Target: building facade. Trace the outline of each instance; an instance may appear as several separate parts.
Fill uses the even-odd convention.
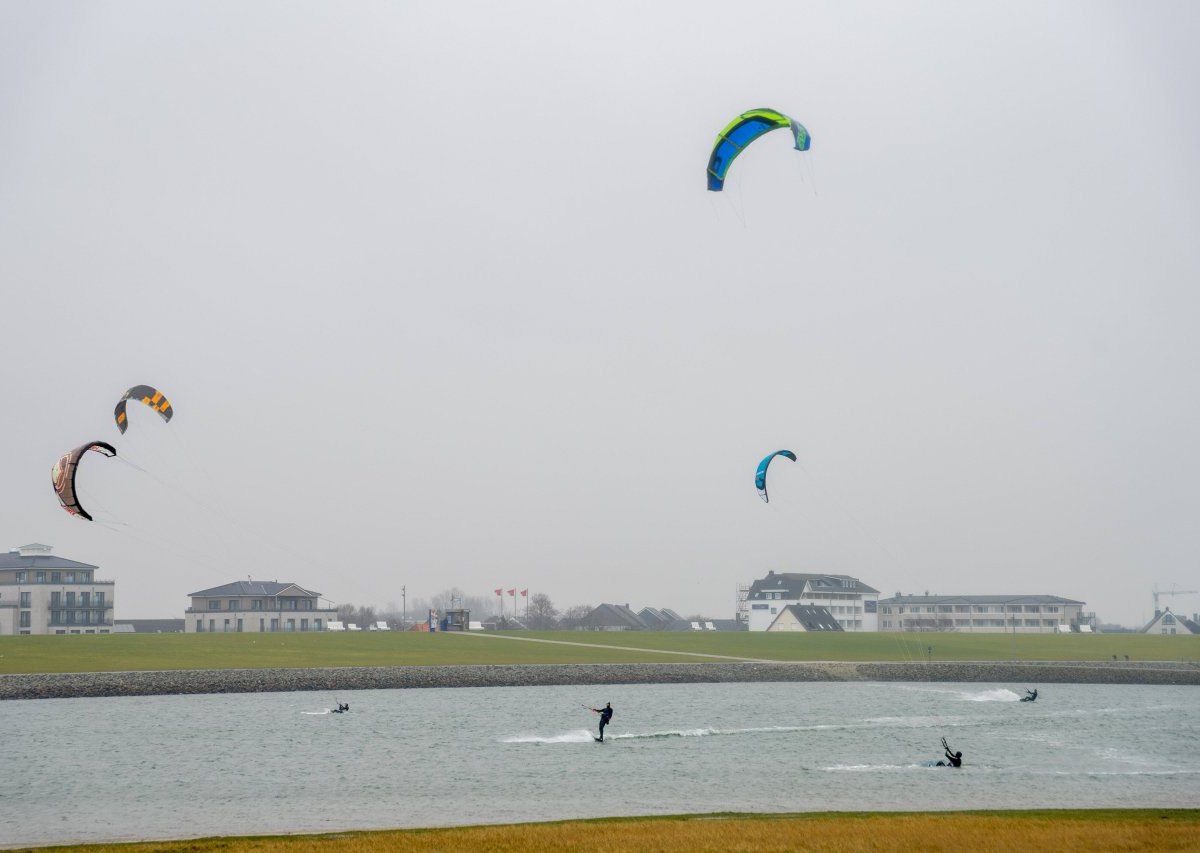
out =
[[[746,598],[749,631],[767,631],[784,609],[792,605],[814,605],[824,607],[846,632],[878,631],[877,614],[878,590],[871,588],[856,578],[845,575],[805,573],[776,573],[770,570],[767,576],[752,583]]]
[[[1051,595],[976,595],[960,596],[898,595],[878,601],[880,627],[881,631],[953,631],[973,633],[1056,633],[1066,629],[1071,631],[1092,630],[1089,620],[1082,610],[1086,603]]]
[[[1193,635],[1200,634],[1200,618],[1194,613],[1191,619],[1184,616],[1173,613],[1169,607],[1156,614],[1155,618],[1142,629],[1142,633],[1165,635]]]
[[[770,632],[842,632],[843,628],[826,608],[818,605],[789,605],[781,610],[776,618],[767,629]]]
[[[324,631],[329,621],[337,621],[337,608],[320,606],[320,594],[303,588],[296,584],[261,581],[239,581],[189,594],[192,605],[185,610],[184,627],[186,633],[259,633]]]
[[[0,635],[34,635],[107,634],[112,632],[115,582],[96,579],[97,566],[55,556],[51,546],[34,543],[13,549],[0,557]]]

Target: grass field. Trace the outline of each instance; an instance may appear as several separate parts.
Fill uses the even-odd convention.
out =
[[[1200,810],[1098,810],[1070,811],[890,814],[700,815],[653,818],[628,818],[459,828],[346,833],[312,836],[214,838],[183,841],[55,848],[76,851],[120,851],[124,853],[200,853],[230,850],[281,853],[380,853],[395,851],[469,850],[481,853],[505,853],[509,851],[654,851],[688,853],[700,851],[878,851],[882,850],[961,851],[1095,850],[1112,851],[1193,851],[1200,848]]]
[[[213,669],[446,665],[677,662],[731,659],[790,661],[1111,661],[1114,655],[1122,661],[1200,661],[1200,637],[1129,634],[1092,635],[916,634],[778,634],[735,632],[527,632],[480,635],[381,632],[354,633],[105,635],[0,637],[0,673],[41,673]]]

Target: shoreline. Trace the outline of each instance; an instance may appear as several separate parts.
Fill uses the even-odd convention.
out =
[[[555,664],[175,670],[0,675],[0,700],[129,696],[425,688],[749,682],[838,682],[861,681],[1124,684],[1153,685],[1200,685],[1200,665],[1187,662],[963,662],[925,663],[828,661],[824,662],[735,662],[600,664]]]

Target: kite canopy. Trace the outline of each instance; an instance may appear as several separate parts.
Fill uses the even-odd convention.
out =
[[[782,456],[787,458],[794,462],[797,461],[796,455],[789,450],[781,450],[770,454],[761,461],[758,467],[755,477],[755,484],[760,496],[764,502],[769,502],[766,484],[766,477],[768,468],[772,460],[777,456]]]
[[[76,493],[75,482],[77,470],[81,458],[89,449],[109,457],[117,456],[116,451],[109,443],[101,441],[93,441],[76,448],[61,456],[54,465],[52,471],[52,484],[61,505],[67,512],[91,521],[92,517],[79,503]]]
[[[137,385],[126,391],[117,404],[114,411],[114,416],[118,428],[123,435],[126,431],[128,426],[126,411],[126,402],[131,399],[139,400],[159,413],[165,422],[169,422],[173,414],[172,406],[162,393],[153,387],[146,385]]]
[[[782,128],[790,128],[794,138],[796,151],[808,151],[811,144],[811,138],[804,126],[784,114],[769,108],[761,108],[744,112],[727,125],[719,134],[710,155],[707,172],[708,190],[718,192],[722,190],[727,171],[735,158],[751,143],[768,132]]]

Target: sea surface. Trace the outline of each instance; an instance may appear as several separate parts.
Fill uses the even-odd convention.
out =
[[[2,846],[534,821],[584,817],[732,811],[757,812],[1132,807],[1195,807],[1200,799],[1200,694],[1196,687],[1044,684],[1036,703],[1018,702],[1027,685],[896,683],[740,683],[437,689],[0,701],[0,842]],[[925,768],[920,762],[940,757],[942,736],[965,755],[962,769]],[[612,702],[615,712],[605,744],[593,741],[597,715],[586,709]],[[352,708],[345,714],[328,713],[340,700]]]

